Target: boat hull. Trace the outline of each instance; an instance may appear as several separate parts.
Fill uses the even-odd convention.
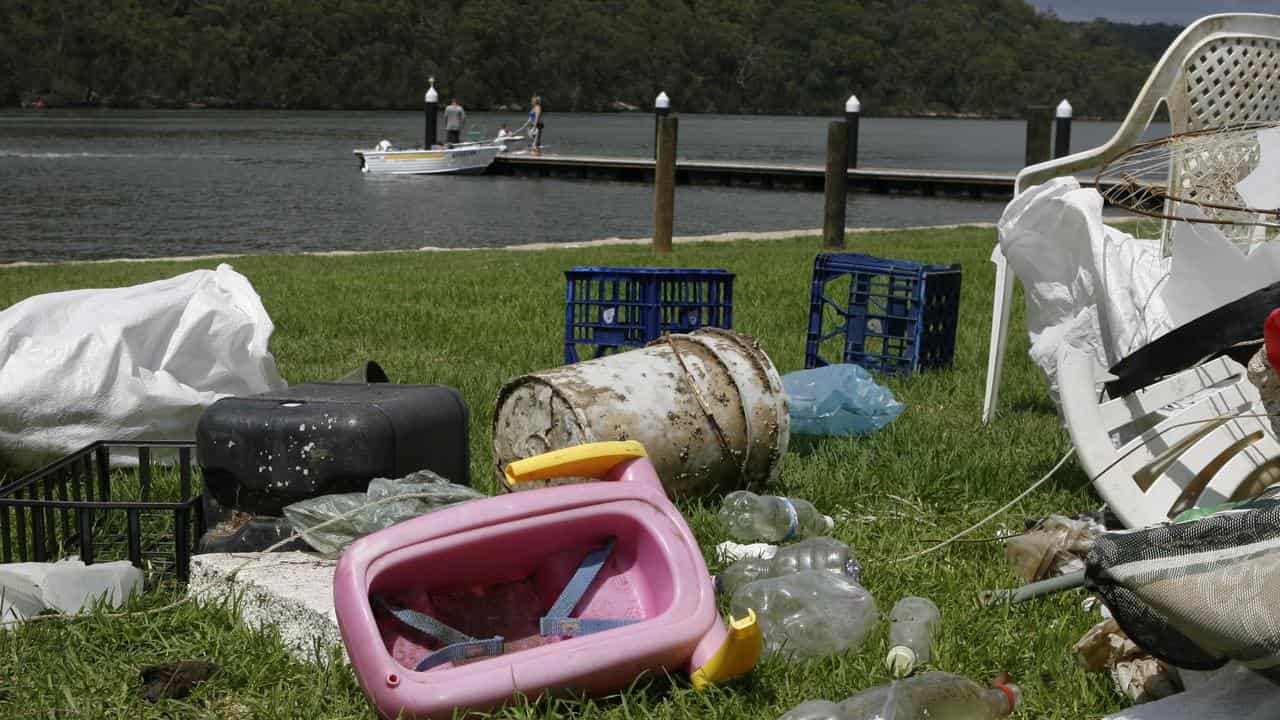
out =
[[[354,153],[361,158],[361,171],[373,174],[408,175],[423,174],[456,174],[485,172],[502,146],[491,145],[463,148],[449,148],[426,150],[394,150],[390,151],[358,150]]]

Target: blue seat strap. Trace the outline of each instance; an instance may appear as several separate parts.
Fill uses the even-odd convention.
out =
[[[448,662],[455,662],[482,657],[491,657],[501,655],[505,652],[503,636],[496,636],[488,639],[480,639],[459,643],[452,644],[431,653],[421,660],[415,669],[418,673]]]
[[[635,623],[637,619],[588,619],[570,618],[571,614],[611,555],[617,539],[611,537],[602,547],[588,553],[551,608],[540,621],[540,635],[545,636],[579,636],[616,628]]]
[[[478,639],[465,634],[430,616],[407,608],[398,608],[389,604],[379,596],[372,595],[370,604],[383,610],[404,624],[445,644],[444,647],[430,653],[414,668],[420,672],[445,663],[479,657],[500,655],[504,653],[504,637],[498,636],[487,639]]]

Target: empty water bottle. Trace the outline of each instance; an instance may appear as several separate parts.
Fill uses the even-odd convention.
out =
[[[1012,714],[1021,700],[1021,689],[1015,684],[1006,684],[984,687],[962,676],[940,672],[931,672],[920,676],[872,688],[852,696],[839,703],[822,700],[809,701],[801,704],[781,716],[780,720],[991,720]]]
[[[934,637],[941,619],[937,606],[930,599],[919,597],[906,597],[896,603],[890,614],[889,650],[886,659],[886,667],[898,678],[908,676],[917,666],[931,661]]]
[[[806,570],[828,570],[842,573],[856,582],[860,581],[861,567],[851,549],[843,542],[825,536],[806,539],[800,542],[782,547],[770,558],[755,557],[742,559],[726,568],[717,578],[718,588],[723,592],[731,594],[744,585],[755,580],[780,576]]]
[[[796,538],[820,535],[830,530],[834,525],[833,519],[820,513],[807,500],[766,495],[757,495],[748,491],[737,491],[725,496],[719,516],[729,526],[730,534],[734,539],[744,542],[761,540],[769,542],[782,542]]]
[[[769,654],[778,653],[800,659],[825,656],[860,647],[878,617],[874,600],[869,592],[845,574],[821,570],[803,570],[796,573],[753,581],[742,586],[732,595],[731,606],[736,617],[745,615],[748,608],[755,611],[764,636],[764,651]]]

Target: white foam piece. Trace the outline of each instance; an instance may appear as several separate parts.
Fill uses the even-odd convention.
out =
[[[333,578],[336,561],[310,553],[298,552],[261,553],[204,553],[192,557],[189,594],[203,601],[221,601],[240,591],[243,595],[238,607],[243,623],[255,629],[276,626],[287,649],[295,657],[304,661],[314,661],[318,650],[323,656],[331,646],[343,648],[333,601]]]
[[[143,573],[127,561],[108,562],[86,565],[77,558],[54,562],[35,562],[0,564],[0,621],[24,620],[47,610],[54,610],[68,614],[77,614],[104,597],[111,607],[118,607],[136,592],[142,591]],[[12,628],[15,624],[9,623],[0,628]]]

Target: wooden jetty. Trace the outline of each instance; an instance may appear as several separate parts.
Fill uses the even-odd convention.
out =
[[[1007,199],[1013,195],[1015,173],[950,171],[860,167],[847,170],[848,190],[864,192],[995,199]],[[676,184],[699,186],[744,187],[773,190],[824,191],[824,165],[681,159],[676,162]],[[648,158],[565,155],[542,152],[498,156],[488,171],[494,174],[575,179],[653,182],[654,160]]]

